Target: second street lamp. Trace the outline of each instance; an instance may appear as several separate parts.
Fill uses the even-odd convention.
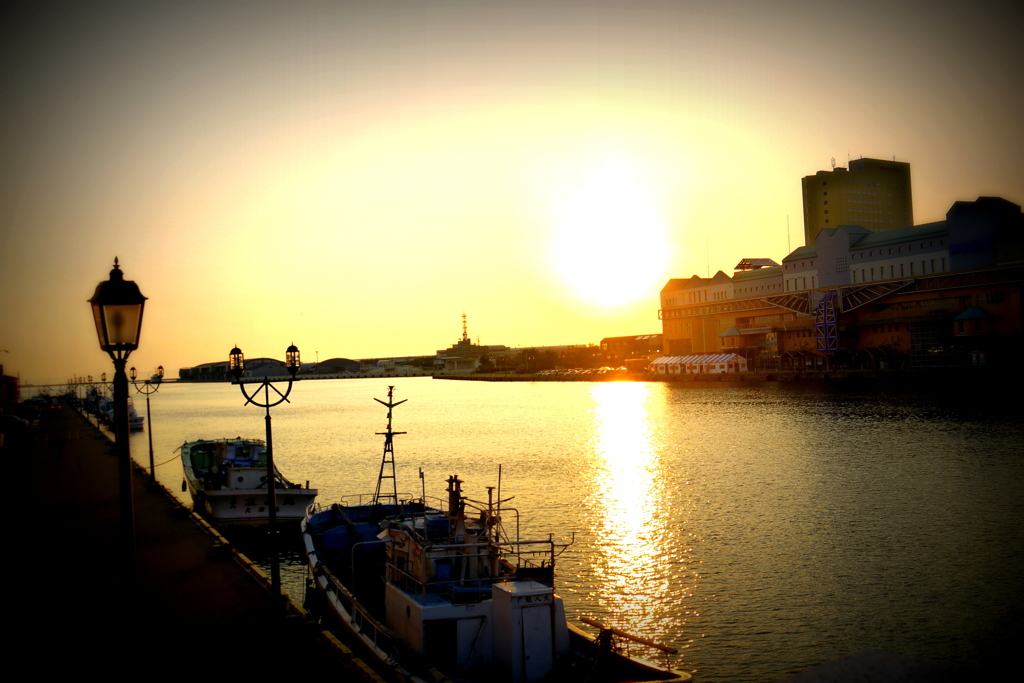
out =
[[[248,382],[243,380],[245,369],[244,355],[236,345],[229,353],[229,370],[234,380],[247,400],[245,405],[251,404],[265,408],[268,502],[268,536],[270,548],[272,593],[277,596],[281,596],[281,583],[278,550],[276,521],[277,517],[277,500],[276,496],[277,474],[273,459],[272,433],[270,408],[287,401],[301,363],[298,348],[293,344],[286,349],[285,366],[289,373],[287,388],[283,393],[273,385],[270,377],[266,376],[258,380],[254,378]],[[260,385],[250,396],[245,387],[246,383],[256,383]],[[279,398],[272,401],[269,393],[272,388]],[[257,401],[261,388],[263,392],[263,402]]]
[[[157,368],[157,373],[148,380],[144,380],[141,387],[136,381],[137,374],[135,366],[130,369],[130,377],[134,386],[137,391],[146,395],[146,428],[148,432],[150,474],[154,484],[156,481],[155,472],[152,429],[152,425],[150,409],[150,394],[157,392],[164,376],[164,369],[162,365]]]

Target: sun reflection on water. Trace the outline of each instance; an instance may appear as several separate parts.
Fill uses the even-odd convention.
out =
[[[646,383],[601,383],[592,386],[594,435],[592,447],[591,494],[585,504],[592,516],[590,527],[595,535],[594,547],[595,595],[602,609],[599,618],[628,632],[658,640],[666,637],[666,602],[670,600],[669,575],[665,570],[667,522],[663,513],[665,480],[651,415],[652,386]]]

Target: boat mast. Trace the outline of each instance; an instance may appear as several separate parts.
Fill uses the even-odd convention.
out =
[[[374,400],[388,408],[386,431],[375,434],[385,436],[385,440],[381,466],[378,478],[376,489],[372,503],[376,505],[381,504],[383,499],[390,499],[396,506],[398,502],[393,450],[393,436],[407,433],[392,431],[392,414],[393,408],[405,402],[407,398],[397,402],[393,402],[393,386],[388,386],[388,399],[386,403],[382,400],[375,398]],[[392,483],[392,490],[390,494],[382,492],[383,483],[385,479],[390,479]],[[385,473],[390,468],[390,474]]]

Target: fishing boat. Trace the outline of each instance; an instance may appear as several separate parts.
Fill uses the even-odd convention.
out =
[[[337,620],[370,663],[387,679],[425,683],[448,681],[531,683],[538,681],[616,682],[621,681],[690,681],[690,675],[629,655],[629,645],[644,644],[672,654],[676,650],[585,620],[601,630],[595,639],[567,621],[563,601],[554,591],[555,559],[569,545],[547,539],[525,540],[508,535],[503,526],[500,487],[487,487],[486,503],[466,498],[458,475],[447,477],[447,500],[430,504],[424,490],[419,499],[398,495],[394,474],[393,437],[392,409],[404,401],[393,402],[393,387],[389,387],[388,400],[374,399],[388,408],[383,457],[375,493],[322,507],[310,504],[301,527],[315,597],[323,612]]]
[[[232,439],[200,440],[184,443],[180,450],[185,477],[184,488],[188,488],[193,500],[193,509],[215,524],[248,525],[267,524],[269,517],[267,455],[264,440],[236,438]],[[275,466],[273,476],[276,498],[276,521],[298,523],[304,518],[306,508],[314,502],[318,490],[289,482]]]
[[[143,429],[145,424],[145,418],[139,415],[130,397],[128,403],[129,425],[129,429],[132,431],[139,431]]]

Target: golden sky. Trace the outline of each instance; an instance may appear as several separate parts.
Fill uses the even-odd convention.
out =
[[[1015,2],[574,2],[386,1],[371,2],[32,2],[4,4],[0,36],[0,365],[30,383],[112,371],[98,346],[87,301],[115,258],[148,298],[140,347],[129,360],[145,374],[222,359],[236,343],[249,357],[278,356],[294,341],[305,359],[429,354],[457,340],[463,311],[480,343],[519,346],[597,342],[606,336],[660,332],[658,292],[668,278],[727,271],[743,257],[781,258],[802,243],[801,177],[862,156],[911,162],[916,223],[942,219],[951,202],[989,194],[1024,202],[1023,14]]]

